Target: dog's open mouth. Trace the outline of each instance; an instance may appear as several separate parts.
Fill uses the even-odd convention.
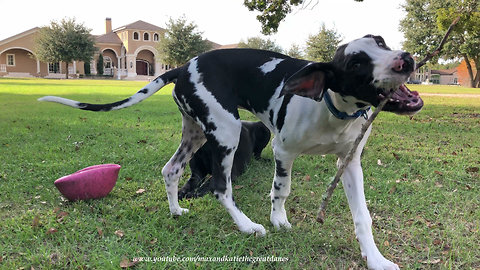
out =
[[[423,101],[420,97],[419,93],[415,91],[410,91],[405,84],[401,84],[395,91],[386,104],[383,109],[383,110],[391,112],[398,114],[412,115],[416,113],[422,109],[423,105]],[[378,95],[379,101],[384,99],[388,95],[384,92]]]

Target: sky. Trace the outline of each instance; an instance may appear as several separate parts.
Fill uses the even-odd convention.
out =
[[[258,13],[249,11],[243,4],[243,0],[140,0],[134,1],[84,0],[71,2],[63,0],[23,1],[0,0],[0,8],[2,12],[0,19],[0,40],[4,39],[35,27],[47,26],[53,20],[60,20],[66,17],[75,19],[92,30],[92,34],[98,35],[105,33],[105,18],[110,16],[114,29],[133,22],[140,20],[165,28],[169,18],[177,19],[183,16],[189,21],[196,24],[203,37],[217,43],[224,45],[237,43],[241,40],[245,41],[250,37],[261,36],[261,24],[255,19]],[[307,7],[295,9],[280,25],[278,33],[268,37],[285,49],[289,49],[293,43],[303,47],[309,35],[317,34],[323,22],[327,28],[333,28],[344,37],[344,43],[368,34],[382,35],[391,49],[400,49],[403,35],[398,29],[400,19],[405,16],[400,6],[406,0],[365,0],[359,3],[352,0],[312,0],[313,4]]]

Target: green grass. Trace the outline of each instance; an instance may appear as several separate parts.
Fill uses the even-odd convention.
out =
[[[329,179],[336,173],[334,156],[301,156],[294,164],[291,196],[286,205],[293,230],[276,232],[269,222],[270,201],[268,196],[274,169],[271,150],[266,148],[260,161],[254,160],[239,181],[234,191],[238,205],[254,221],[262,224],[270,231],[265,238],[240,234],[227,213],[212,196],[180,202],[181,206],[189,208],[191,213],[177,218],[170,217],[161,173],[161,169],[176,149],[180,140],[181,118],[171,97],[171,85],[135,107],[108,113],[85,112],[56,104],[36,102],[36,98],[46,95],[56,95],[87,102],[109,102],[123,99],[140,89],[146,82],[76,80],[0,79],[0,269],[119,269],[123,260],[131,261],[135,257],[174,257],[273,256],[289,258],[288,262],[139,262],[137,269],[186,268],[334,269],[365,268],[354,234],[350,212],[342,190],[336,190],[328,209],[326,223],[321,225],[315,221],[316,212]],[[383,112],[377,120],[363,157],[366,196],[373,219],[375,240],[383,254],[406,269],[480,269],[480,180],[478,170],[480,166],[480,97],[424,97],[426,107],[412,119]],[[85,167],[102,163],[116,163],[122,166],[117,184],[111,193],[104,199],[75,202],[65,201],[53,185],[55,179]],[[441,87],[440,93],[478,93],[478,90],[455,87]],[[413,90],[437,92],[424,86],[411,86]],[[138,189],[145,189],[144,193],[136,194]],[[241,113],[246,118],[252,118],[248,113]],[[188,179],[188,171],[181,181]]]

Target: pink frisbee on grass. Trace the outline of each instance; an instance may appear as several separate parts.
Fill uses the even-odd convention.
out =
[[[100,165],[96,165],[85,168],[74,173],[60,178],[55,181],[54,184],[63,196],[72,201],[102,198],[108,195],[115,186],[121,166],[116,164],[104,164]]]

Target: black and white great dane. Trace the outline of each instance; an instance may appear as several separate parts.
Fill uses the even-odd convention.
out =
[[[388,91],[396,91],[383,110],[410,116],[422,109],[423,103],[417,92],[410,91],[404,84],[414,68],[414,60],[407,52],[391,50],[380,36],[368,35],[338,47],[333,61],[326,63],[310,62],[267,51],[248,49],[228,49],[211,51],[194,58],[184,65],[163,74],[128,99],[108,104],[88,104],[57,97],[44,97],[39,100],[56,102],[84,110],[107,111],[128,107],[148,98],[168,83],[175,82],[173,97],[183,117],[182,140],[177,150],[162,170],[171,214],[181,215],[189,211],[180,207],[178,200],[178,183],[186,165],[194,153],[208,140],[215,148],[213,175],[216,197],[227,210],[240,230],[246,233],[263,235],[267,232],[262,225],[252,222],[236,205],[233,198],[231,180],[232,161],[238,144],[241,126],[238,108],[243,108],[255,114],[275,135],[272,143],[276,165],[271,192],[271,209],[270,220],[275,228],[291,228],[284,205],[291,188],[291,170],[294,159],[301,154],[336,154],[340,164],[358,135],[366,117],[371,114],[369,107],[378,105]],[[355,226],[355,233],[360,245],[362,255],[371,269],[398,269],[397,265],[386,259],[377,248],[373,238],[371,226],[372,222],[365,200],[360,156],[371,129],[369,129],[342,177],[342,181]]]

